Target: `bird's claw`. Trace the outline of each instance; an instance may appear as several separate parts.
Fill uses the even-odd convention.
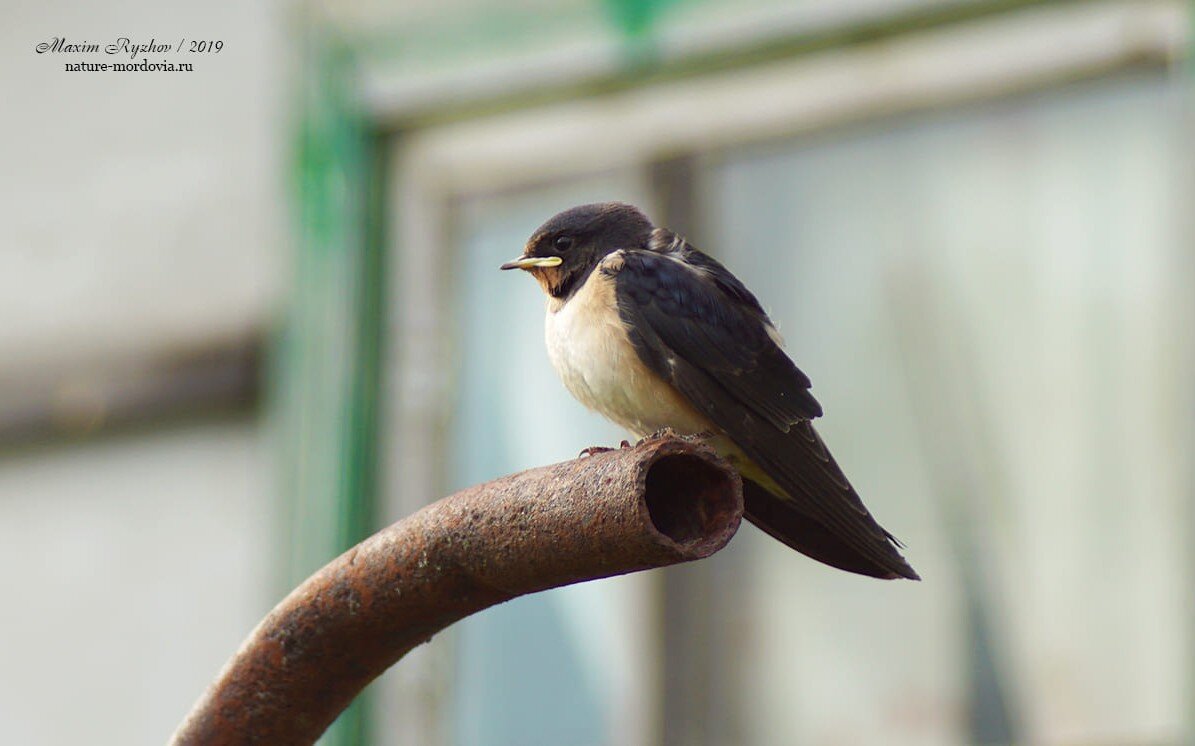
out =
[[[601,446],[590,446],[581,450],[577,458],[593,456],[598,453],[602,453],[615,450],[614,448]],[[631,448],[631,444],[625,439],[621,441],[619,448],[623,449]]]
[[[613,448],[601,446],[590,446],[581,450],[577,458],[590,457],[599,453],[608,452],[614,450]]]

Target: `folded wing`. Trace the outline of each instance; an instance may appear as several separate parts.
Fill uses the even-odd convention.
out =
[[[819,542],[840,543],[840,554],[857,553],[864,566],[875,564],[873,575],[917,578],[916,574],[898,552],[895,539],[873,519],[809,421],[822,413],[810,390],[810,381],[777,345],[767,315],[746,288],[716,261],[677,241],[669,253],[636,249],[622,252],[623,261],[607,270],[614,275],[619,312],[642,362],[667,381],[720,428],[785,494],[776,496],[784,504],[769,506],[758,502],[750,517],[782,541],[823,561],[829,560],[803,548],[800,536],[786,536],[783,524],[820,527]]]

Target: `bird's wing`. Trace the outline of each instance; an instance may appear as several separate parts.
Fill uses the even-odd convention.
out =
[[[682,361],[697,365],[702,375],[731,389],[735,399],[779,430],[786,432],[796,423],[821,416],[822,408],[810,392],[810,380],[775,343],[772,325],[752,294],[731,274],[709,257],[690,248],[684,262],[670,255],[647,251],[621,251],[622,263],[614,281],[619,312],[628,327],[637,352],[648,366],[678,386],[676,363]],[[693,262],[698,256],[703,261],[700,265]]]
[[[825,527],[864,556],[901,575],[915,574],[895,549],[895,539],[873,519],[809,421],[822,411],[809,391],[810,381],[779,347],[770,332],[770,322],[751,293],[718,262],[686,246],[683,254],[638,250],[620,252],[622,260],[603,269],[614,276],[619,312],[638,355],[646,365],[667,381],[728,435],[787,495],[793,506]]]

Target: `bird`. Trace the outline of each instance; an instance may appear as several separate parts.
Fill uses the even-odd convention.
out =
[[[558,213],[534,231],[519,257],[500,266],[530,273],[546,293],[545,339],[549,360],[569,392],[585,406],[642,438],[666,429],[682,435],[702,435],[742,476],[745,517],[766,533],[794,550],[834,568],[883,579],[921,579],[899,551],[904,546],[874,519],[812,425],[824,412],[810,391],[811,382],[784,351],[781,336],[758,300],[730,271],[675,232],[655,225],[639,208],[619,201],[581,205]]]

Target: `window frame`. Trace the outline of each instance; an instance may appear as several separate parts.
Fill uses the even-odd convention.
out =
[[[452,394],[440,372],[453,364],[455,345],[450,310],[454,213],[459,202],[471,195],[514,191],[617,169],[637,169],[653,188],[655,207],[692,215],[694,190],[676,187],[675,168],[724,151],[896,116],[958,107],[1140,69],[1176,70],[1187,57],[1194,12],[1186,0],[1049,3],[908,2],[896,4],[865,1],[846,4],[809,26],[783,25],[790,38],[838,39],[799,47],[781,58],[728,64],[688,76],[682,42],[673,53],[678,74],[658,80],[610,78],[609,70],[576,68],[581,78],[619,81],[595,99],[583,86],[555,88],[559,74],[523,81],[503,99],[474,91],[477,100],[449,102],[385,90],[385,75],[371,77],[366,99],[376,126],[385,133],[389,272],[387,407],[381,451],[394,455],[382,479],[381,516],[392,521],[443,491],[445,480],[436,465],[445,461]],[[383,685],[388,704],[378,734],[395,734],[394,741],[447,742],[437,715],[389,703],[444,701],[450,667],[434,653],[403,662],[410,672]],[[968,11],[963,18],[946,15],[926,28],[900,21],[924,16],[929,7]],[[886,29],[861,42],[849,41],[849,29],[876,28]],[[653,742],[661,724],[644,724],[643,743]],[[659,681],[659,671],[644,670],[644,681]]]

